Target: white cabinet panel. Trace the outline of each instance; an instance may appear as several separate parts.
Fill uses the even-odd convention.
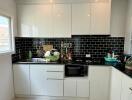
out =
[[[90,85],[90,100],[109,100],[109,96],[110,84],[110,70],[111,72],[110,68],[112,67],[108,66],[110,67],[106,66],[89,66],[89,71]]]
[[[111,4],[107,3],[92,3],[91,6],[91,33],[94,34],[110,34],[109,30],[110,32],[110,6],[109,5]]]
[[[121,99],[120,96],[121,98],[121,93],[122,89],[121,91],[122,85],[122,73],[117,70],[118,69],[112,68],[111,82],[111,94],[110,92],[111,95],[110,96],[111,100],[121,100]]]
[[[77,88],[76,84],[76,80],[72,79],[65,79],[64,82],[64,96],[67,96],[76,97],[76,89],[77,91],[76,87]]]
[[[71,37],[71,5],[69,4],[53,4],[55,5],[48,4],[45,4],[41,5],[18,5],[17,7],[18,11],[18,28],[20,36],[25,37],[51,37],[49,38],[58,37]]]
[[[132,87],[132,79],[125,75],[121,75],[123,76],[122,79],[122,87],[121,96],[121,100],[132,100],[132,89],[131,91]]]
[[[129,96],[128,100],[132,100],[132,91],[129,91]]]
[[[57,80],[47,80],[46,83],[46,95],[51,96],[63,96],[63,80],[59,80],[55,79]]]
[[[87,80],[81,79],[79,80],[77,80],[77,96],[80,97],[89,97],[89,80],[85,79]]]
[[[35,5],[36,14],[33,16],[36,16],[36,27],[37,31],[36,34],[32,35],[35,37],[49,37],[53,36],[52,23],[53,22],[52,19],[52,5],[48,4],[50,5],[46,4],[43,4],[45,5]]]
[[[46,93],[46,70],[44,66],[42,65],[38,65],[34,64],[36,65],[30,65],[30,74],[31,88],[31,95],[45,95]]]
[[[18,18],[18,31],[21,37],[32,37],[33,35],[33,34],[37,33],[36,26],[36,10],[34,6],[32,5],[19,5],[17,6]]]
[[[46,72],[46,75],[47,79],[64,79],[64,72]]]
[[[69,4],[54,4],[53,7],[53,27],[54,37],[71,37],[71,5]]]
[[[46,67],[46,71],[49,72],[64,72],[64,65],[48,65],[48,67]]]
[[[90,34],[90,26],[91,22],[90,24],[91,18],[91,7],[90,3],[88,4],[72,4],[72,34],[74,35],[78,34],[77,35],[79,34],[80,35],[86,35]]]
[[[72,78],[68,78],[64,80],[64,96],[79,97],[89,97],[89,80],[88,79],[74,78],[76,79]]]
[[[15,64],[17,65],[13,65],[14,80],[14,82],[15,94],[26,95],[30,95],[30,85],[29,70],[29,65],[23,64]]]

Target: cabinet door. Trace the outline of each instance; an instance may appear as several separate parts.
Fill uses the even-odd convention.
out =
[[[46,74],[45,67],[42,65],[38,65],[34,64],[36,65],[30,65],[30,73],[31,87],[31,95],[45,95],[46,93],[45,94],[46,90],[46,81],[45,72]]]
[[[53,7],[53,25],[54,37],[71,37],[71,5],[69,4],[54,4]]]
[[[50,5],[47,4],[43,4],[45,5],[35,5],[36,14],[33,15],[36,16],[36,25],[37,31],[35,35],[34,33],[34,37],[53,37],[52,21],[52,5],[48,4]]]
[[[129,96],[128,100],[132,100],[132,90],[129,90]]]
[[[29,70],[29,65],[23,64],[15,64],[17,65],[13,65],[14,80],[14,82],[15,94],[26,95],[30,95],[30,85]]]
[[[35,35],[37,33],[36,24],[36,11],[35,6],[31,5],[19,5],[17,6],[18,18],[18,31],[21,37],[32,37],[34,33]]]
[[[121,91],[122,85],[122,73],[117,70],[118,69],[112,68],[111,82],[111,94],[110,92],[111,95],[110,96],[111,100],[121,100],[121,99],[120,96],[121,98],[121,93],[122,89]]]
[[[90,85],[90,100],[109,100],[110,81],[110,67],[106,66],[89,66],[89,71]]]
[[[90,4],[72,4],[72,34],[75,35],[86,35],[90,34],[90,23],[91,13]]]
[[[89,97],[89,80],[87,79],[79,79],[81,80],[77,80],[77,96],[80,97]]]
[[[46,84],[46,95],[51,96],[63,96],[63,80],[56,80],[58,79],[51,80],[53,79],[49,80],[51,79],[47,79]]]
[[[125,75],[123,75],[122,80],[122,89],[121,96],[121,100],[132,100],[132,79]]]
[[[91,6],[91,33],[96,35],[97,34],[109,34],[110,32],[109,33],[110,27],[110,8],[109,3],[92,3]]]
[[[76,89],[77,91],[76,87],[77,88],[76,84],[76,80],[72,79],[65,79],[64,82],[64,96],[68,96],[75,97],[76,95]]]

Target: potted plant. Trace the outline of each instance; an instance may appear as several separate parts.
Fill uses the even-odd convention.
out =
[[[132,71],[132,57],[131,57],[127,59],[125,67],[127,70]]]

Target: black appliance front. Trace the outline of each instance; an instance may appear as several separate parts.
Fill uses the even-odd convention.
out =
[[[68,77],[81,77],[88,76],[88,65],[80,64],[66,64],[65,67],[65,76]]]

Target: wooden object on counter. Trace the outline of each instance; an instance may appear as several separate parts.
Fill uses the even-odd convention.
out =
[[[50,51],[53,49],[53,45],[43,45],[43,49],[45,52]]]

